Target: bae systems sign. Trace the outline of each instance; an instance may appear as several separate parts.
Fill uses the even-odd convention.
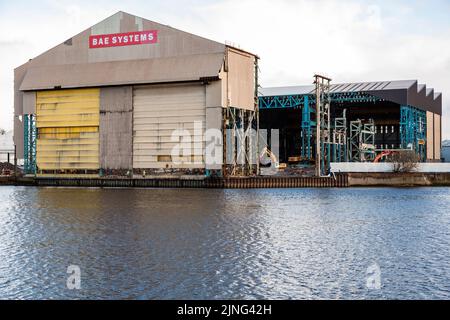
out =
[[[149,30],[151,31],[146,31],[123,33],[114,34],[98,35],[94,35],[90,36],[89,41],[89,48],[91,49],[113,47],[127,46],[147,44],[153,44],[157,43],[158,39],[158,30]]]

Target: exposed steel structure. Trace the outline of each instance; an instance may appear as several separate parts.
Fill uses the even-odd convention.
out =
[[[387,150],[413,149],[423,162],[439,162],[441,158],[441,132],[442,94],[430,89],[414,80],[393,81],[335,84],[331,84],[329,88],[331,122],[333,139],[329,144],[332,148],[330,155],[331,161],[343,162],[348,161],[373,161],[377,154]],[[260,124],[263,129],[281,129],[281,161],[286,161],[290,158],[299,158],[303,161],[317,161],[316,156],[318,147],[314,145],[323,139],[316,139],[316,137],[327,132],[326,128],[318,128],[318,115],[316,109],[317,85],[287,87],[261,88],[259,94]],[[352,141],[351,131],[358,140]],[[342,155],[343,145],[347,151]],[[319,133],[314,133],[313,127]],[[357,129],[357,124],[361,124]]]

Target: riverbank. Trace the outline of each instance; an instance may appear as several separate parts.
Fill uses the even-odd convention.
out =
[[[0,177],[0,185],[34,186],[75,187],[133,188],[196,188],[219,189],[253,189],[276,188],[335,188],[358,187],[401,187],[450,186],[450,173],[346,173],[324,178],[291,176],[238,177],[220,178],[205,178],[201,179],[197,177],[159,178],[155,177],[151,178],[78,178],[74,177],[66,178],[60,177],[56,178],[44,177],[46,178],[20,177],[16,179],[12,177]]]
[[[369,186],[374,187],[415,187],[450,186],[450,173],[348,173],[348,187],[365,187]]]
[[[30,177],[24,178],[19,178],[15,182],[13,178],[5,181],[5,185],[31,186],[76,187],[93,187],[116,188],[196,188],[219,189],[252,189],[275,188],[344,188],[348,186],[347,175],[343,174],[332,177],[326,177],[322,178],[312,177],[287,176],[243,177],[215,178],[206,178],[200,179],[196,177],[159,178],[155,177],[151,178],[78,178],[75,177],[67,178],[60,177],[56,178],[45,177],[35,178]]]

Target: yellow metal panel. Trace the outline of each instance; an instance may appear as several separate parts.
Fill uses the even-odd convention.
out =
[[[58,90],[37,92],[36,109],[38,134],[37,147],[37,165],[39,170],[99,170],[99,131],[100,89],[75,89],[73,90]]]

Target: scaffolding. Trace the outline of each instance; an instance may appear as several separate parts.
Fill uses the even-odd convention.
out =
[[[311,161],[314,159],[313,152],[314,141],[315,137],[312,129],[316,126],[316,122],[312,120],[314,115],[314,108],[311,108],[310,104],[310,100],[309,96],[305,96],[303,102],[302,114],[301,133],[301,157],[302,161]]]
[[[37,134],[36,123],[36,119],[35,115],[23,115],[24,131],[24,168],[25,174],[36,174],[36,144]]]
[[[328,161],[371,161],[375,156],[375,130],[373,122],[369,123],[354,121],[352,125],[345,119],[345,115],[341,118],[332,118],[333,127],[330,131],[328,114],[331,102],[332,108],[341,105],[348,104],[356,106],[360,103],[380,103],[386,100],[363,91],[341,92],[332,92],[324,90],[330,82],[317,75],[315,79],[316,88],[306,93],[274,96],[263,96],[259,98],[259,109],[301,109],[301,143],[300,148],[302,160],[316,161],[317,174],[326,175]],[[400,142],[399,149],[410,149],[414,150],[422,162],[426,161],[427,141],[426,137],[427,127],[426,111],[407,105],[400,105]]]
[[[332,148],[332,162],[348,162],[347,135],[347,125],[346,110],[344,110],[342,118],[335,118],[334,125],[333,135]]]
[[[373,162],[376,156],[375,149],[375,125],[373,119],[364,122],[359,119],[358,120],[350,122],[350,160],[353,162],[365,162],[369,161]]]
[[[331,157],[330,158],[331,148],[331,127],[330,110],[331,100],[330,91],[331,79],[320,75],[315,75],[314,77],[316,104],[316,176],[325,176],[329,174]]]

